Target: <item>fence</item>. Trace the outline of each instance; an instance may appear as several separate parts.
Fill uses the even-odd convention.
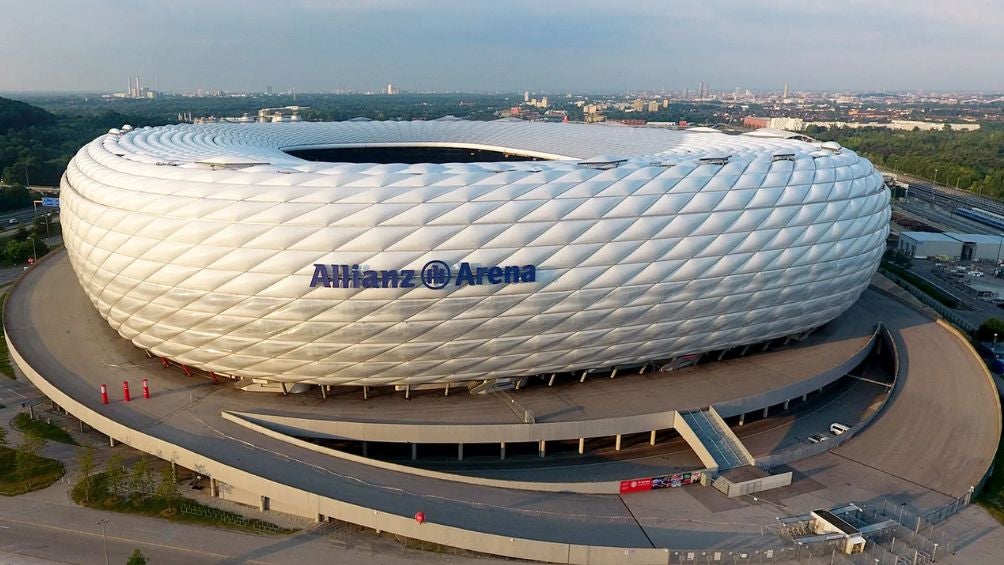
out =
[[[972,333],[978,328],[974,325],[960,316],[950,308],[930,296],[910,283],[906,281],[894,274],[883,270],[881,274],[906,290],[923,303],[933,309],[947,320],[965,331]]]
[[[276,525],[256,519],[247,518],[228,512],[214,508],[196,505],[180,504],[179,511],[183,514],[205,518],[218,522],[235,525],[244,528],[264,533],[273,534],[279,534],[282,530]]]

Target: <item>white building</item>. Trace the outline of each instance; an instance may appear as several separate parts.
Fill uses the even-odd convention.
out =
[[[67,253],[81,285],[100,313],[119,334],[152,354],[216,373],[274,381],[337,385],[442,383],[634,365],[795,335],[825,323],[844,312],[868,285],[884,251],[890,213],[888,192],[871,164],[850,150],[773,137],[596,125],[440,120],[424,122],[259,123],[164,126],[102,136],[81,149],[68,166],[61,192],[62,222]],[[417,151],[545,159],[486,162],[393,162]],[[334,162],[308,162],[283,150],[344,151]],[[353,151],[384,151],[385,163],[345,156]]]

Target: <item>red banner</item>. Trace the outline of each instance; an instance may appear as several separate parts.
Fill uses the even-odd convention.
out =
[[[701,470],[696,472],[680,473],[664,476],[652,478],[644,478],[620,481],[620,494],[648,491],[655,489],[677,487],[697,483],[701,481]]]
[[[646,491],[651,490],[652,486],[652,478],[644,478],[642,479],[636,479],[621,481],[620,486],[620,493],[622,494]]]

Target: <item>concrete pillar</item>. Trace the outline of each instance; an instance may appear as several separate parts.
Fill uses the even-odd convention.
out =
[[[327,517],[324,515],[320,513],[316,515],[315,521],[318,523],[322,523],[327,521]]]
[[[111,447],[115,447],[116,443],[113,437],[109,436],[109,446]]]
[[[740,356],[745,356],[747,352],[750,347],[750,345],[746,345],[740,354]]]
[[[768,415],[768,411],[769,407],[764,407],[763,412],[763,418],[766,418]]]
[[[322,395],[322,399],[326,399],[327,397],[327,393],[326,386],[324,385],[320,385],[321,395]]]
[[[790,399],[784,402],[783,409],[788,411],[790,403]]]
[[[176,483],[177,479],[177,467],[175,462],[171,460],[171,468],[172,478]]]
[[[740,415],[739,423],[738,425],[740,426],[744,425],[744,420],[745,414],[743,413],[741,414]]]
[[[417,444],[413,443],[411,445],[411,457],[412,461],[417,460]]]
[[[506,456],[506,446],[505,442],[501,442],[500,445],[500,460],[505,460]]]
[[[444,396],[448,396],[449,395],[450,387],[450,383],[448,382],[445,387],[444,394]]]
[[[82,434],[85,430],[84,429],[84,424],[82,420],[78,420],[79,428],[79,430]]]
[[[362,443],[362,456],[364,457],[368,457],[368,442],[364,441]]]
[[[549,379],[548,384],[548,386],[553,386],[554,382],[556,378],[557,373],[552,373],[552,374]]]
[[[463,450],[464,444],[462,443],[458,443],[458,461],[462,461],[463,459]]]
[[[587,376],[588,372],[589,371],[583,370],[583,372],[580,379],[580,383],[584,382]]]
[[[722,351],[718,357],[718,361],[721,361],[726,353],[728,352],[728,349],[724,349],[726,350],[722,350]]]
[[[769,347],[771,343],[771,340],[768,340],[764,345],[762,349],[762,351],[766,351]]]
[[[807,398],[807,393],[805,394],[803,394],[801,400],[803,401],[801,402],[806,402]]]
[[[579,438],[578,447],[578,452],[580,455],[584,454],[584,438]]]
[[[615,367],[611,372],[610,378],[612,379],[615,378],[618,369]]]
[[[410,399],[410,385],[406,385],[405,392],[405,397],[406,399]]]
[[[650,433],[650,446],[655,446],[656,444],[656,435],[657,431],[653,429]]]
[[[368,400],[368,386],[363,386],[363,394],[364,400]]]
[[[546,441],[544,440],[540,440],[539,443],[539,457],[543,458],[544,456],[545,458],[546,450]]]
[[[259,510],[263,512],[267,511],[269,508],[269,498],[266,496],[260,496],[259,506]]]
[[[210,476],[210,496],[215,497],[219,497],[219,485],[218,481],[214,478]]]
[[[280,384],[283,396],[288,395],[288,391],[287,386],[285,382],[280,382]]]
[[[647,363],[643,363],[639,371],[639,374],[644,374],[648,364]]]
[[[615,437],[615,448],[616,452],[621,450],[622,436],[621,434],[617,434]]]

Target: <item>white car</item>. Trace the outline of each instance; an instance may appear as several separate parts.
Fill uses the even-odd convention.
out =
[[[828,439],[825,435],[819,433],[813,434],[808,437],[809,442],[814,444],[822,442]]]

